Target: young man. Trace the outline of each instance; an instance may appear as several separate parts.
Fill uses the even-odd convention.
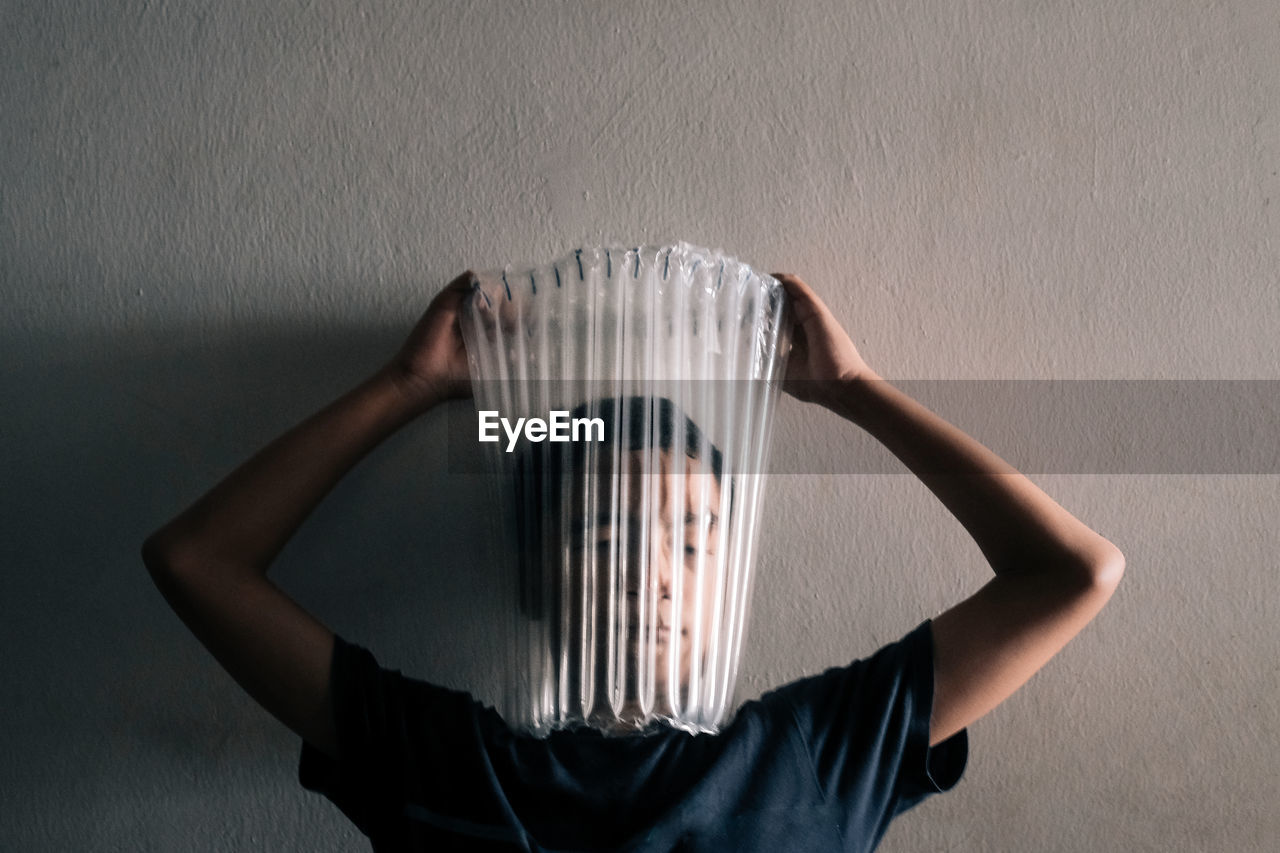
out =
[[[1125,564],[1121,553],[988,450],[883,380],[869,368],[830,311],[800,278],[779,275],[792,301],[793,344],[784,388],[799,399],[828,407],[873,435],[915,473],[974,538],[996,575],[976,593],[868,658],[780,688],[744,706],[719,736],[676,732],[618,737],[562,732],[541,740],[516,735],[469,697],[380,669],[369,652],[344,642],[266,579],[271,562],[302,521],[340,478],[387,435],[444,400],[468,395],[469,380],[457,312],[472,283],[465,273],[435,298],[398,353],[371,378],[266,447],[143,544],[143,558],[153,578],[180,617],[250,695],[304,739],[300,776],[305,786],[325,792],[371,839],[374,849],[543,850],[870,850],[895,815],[958,780],[967,754],[967,728],[1021,686],[1098,613],[1116,588]]]

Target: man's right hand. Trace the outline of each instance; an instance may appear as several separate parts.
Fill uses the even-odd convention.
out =
[[[392,378],[416,410],[424,410],[440,400],[470,397],[472,392],[466,351],[460,328],[460,318],[463,302],[472,292],[476,276],[468,270],[450,282],[432,301],[392,360],[382,369]]]

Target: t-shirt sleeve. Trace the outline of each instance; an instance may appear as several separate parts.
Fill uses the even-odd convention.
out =
[[[395,797],[385,773],[379,772],[389,742],[402,714],[403,700],[396,673],[382,670],[370,652],[335,635],[330,674],[330,702],[336,725],[338,758],[332,758],[304,740],[299,763],[299,782],[307,789],[323,794],[342,810],[365,834],[372,837],[385,818],[384,810]]]
[[[775,701],[780,699],[788,709],[808,753],[819,788],[829,801],[844,803],[863,813],[855,816],[860,822],[892,819],[932,794],[951,789],[959,780],[967,763],[968,743],[966,729],[934,747],[928,746],[934,681],[932,623],[927,620],[903,638],[882,648],[870,657],[794,683],[775,691]]]
[[[330,700],[336,727],[338,756],[335,760],[303,740],[299,766],[299,781],[304,788],[323,794],[377,844],[391,833],[402,833],[407,804],[425,801],[432,793],[426,790],[442,768],[453,765],[458,754],[470,747],[475,726],[471,698],[465,694],[404,677],[399,671],[381,667],[370,651],[335,635],[330,678]]]

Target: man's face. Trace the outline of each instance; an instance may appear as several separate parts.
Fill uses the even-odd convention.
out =
[[[636,451],[621,455],[622,472],[615,478],[611,458],[593,479],[570,490],[575,500],[570,516],[576,519],[570,551],[571,590],[593,589],[595,605],[586,635],[592,638],[598,656],[606,658],[610,677],[622,685],[621,705],[636,707],[644,696],[654,696],[654,711],[671,714],[673,701],[686,706],[688,697],[674,695],[673,685],[689,688],[694,671],[702,668],[704,654],[714,633],[720,630],[716,618],[723,595],[721,489],[716,477],[697,460],[673,457],[667,450],[655,455],[658,471],[645,474],[646,452]],[[572,608],[585,618],[588,607],[584,599]]]

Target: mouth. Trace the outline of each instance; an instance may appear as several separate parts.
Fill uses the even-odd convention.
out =
[[[641,592],[629,589],[625,594],[629,605],[627,609],[627,620],[629,632],[634,642],[639,642],[643,636],[664,646],[670,643],[672,632],[672,627],[664,621],[661,613],[657,614],[656,625],[651,618],[644,620],[648,623],[642,630],[640,622],[640,614]]]
[[[642,630],[636,621],[631,621],[629,625],[629,634],[633,643],[638,643],[647,638],[649,642],[654,642],[661,646],[669,645],[671,638],[672,631],[670,626],[664,624],[650,625]]]

